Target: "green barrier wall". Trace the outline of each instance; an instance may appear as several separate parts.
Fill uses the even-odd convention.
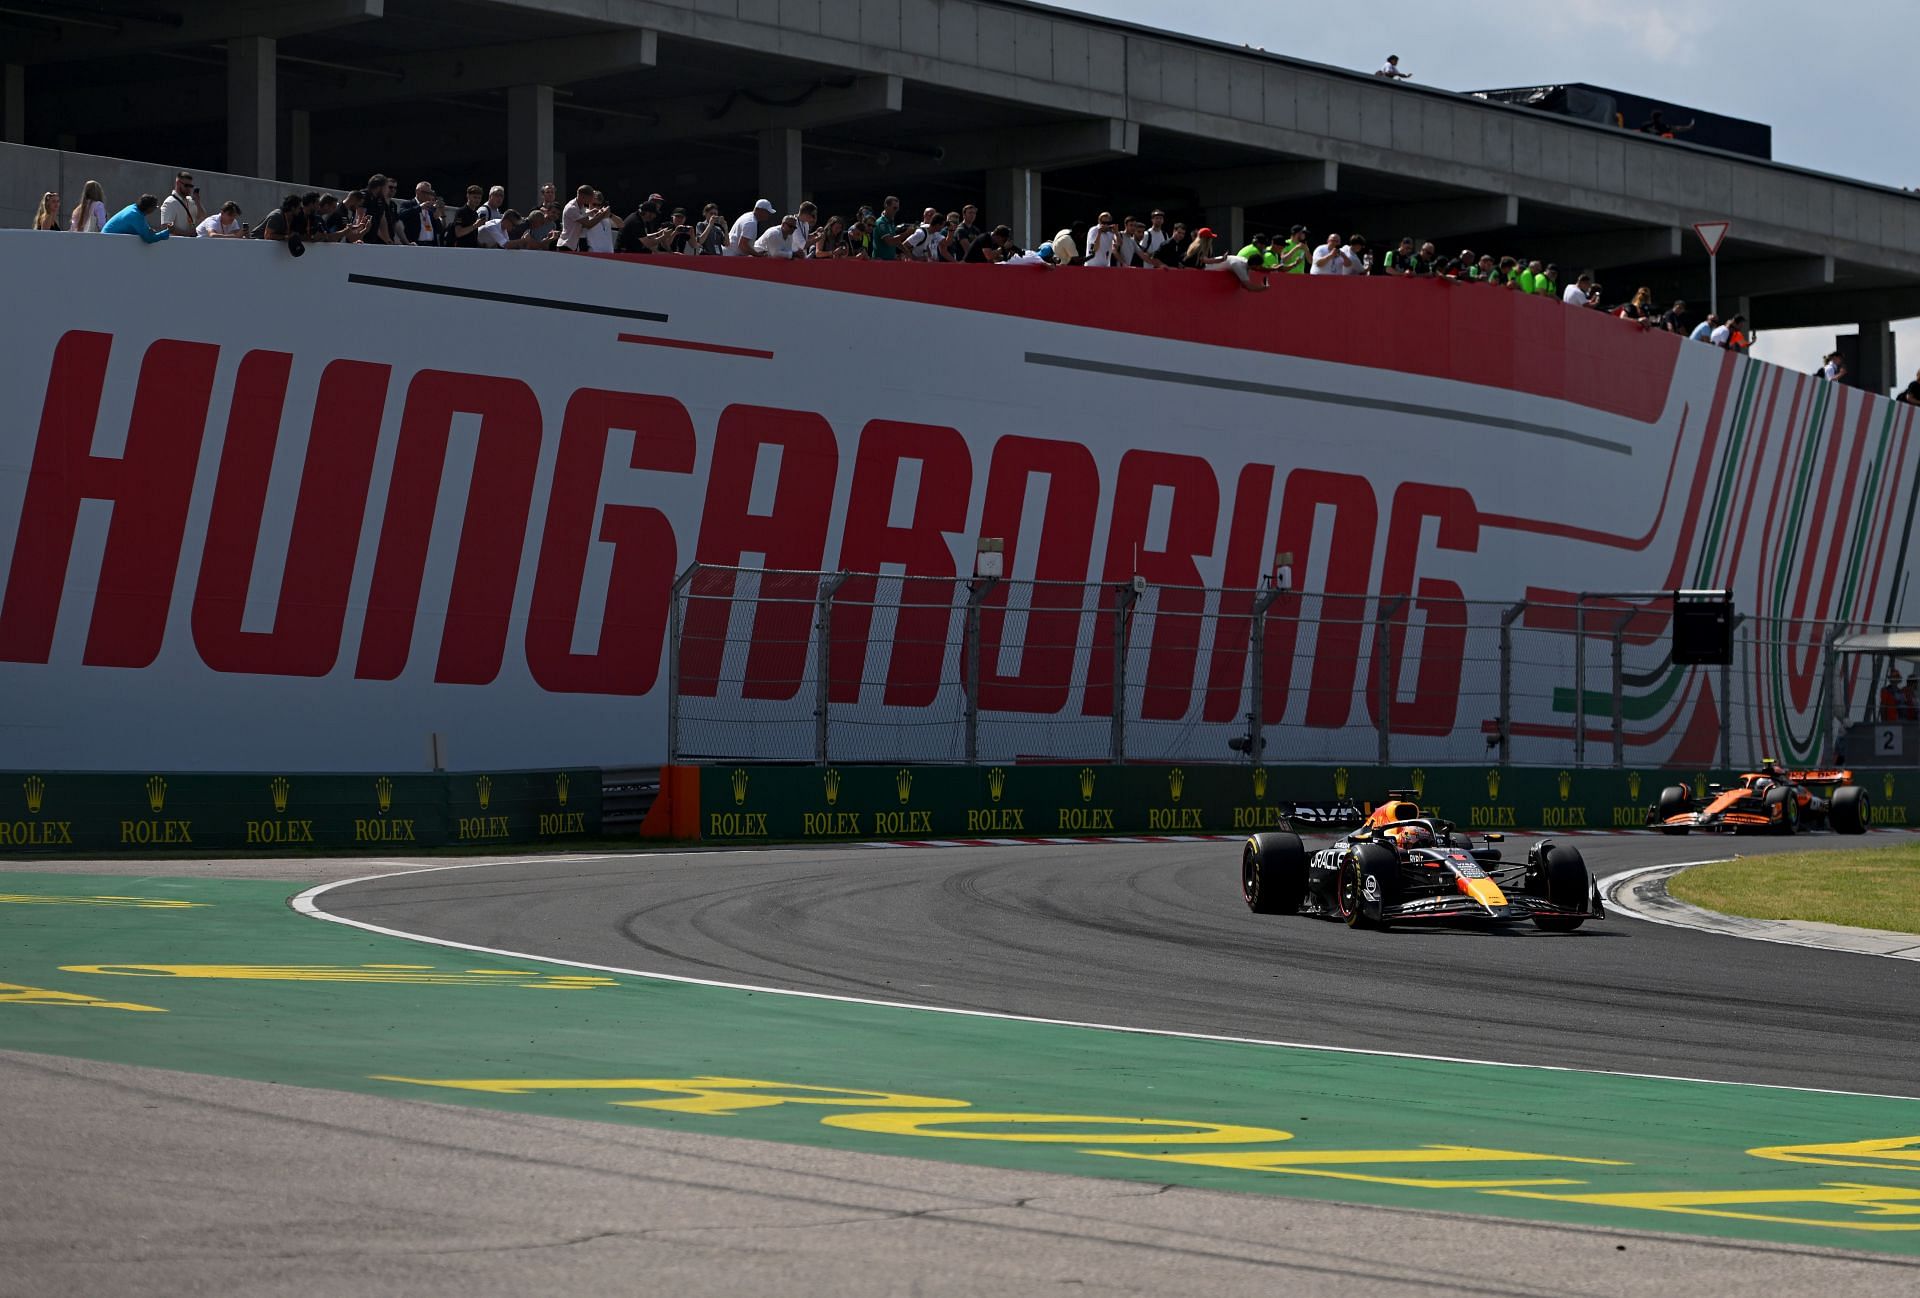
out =
[[[701,770],[699,826],[702,839],[721,841],[992,837],[1075,834],[1223,834],[1277,827],[1284,804],[1346,797],[1376,803],[1389,788],[1414,788],[1430,812],[1476,830],[1640,828],[1662,785],[1683,782],[1698,786],[1731,778],[1726,773],[1505,768],[1316,767],[1223,765],[949,766],[851,766],[712,766]],[[1920,772],[1860,772],[1877,824],[1908,826],[1920,804]]]
[[[0,775],[0,853],[101,854],[235,850],[290,853],[323,848],[398,851],[441,846],[542,843],[597,836],[601,829],[601,778],[598,769],[581,769],[445,774],[266,774],[11,772]]]

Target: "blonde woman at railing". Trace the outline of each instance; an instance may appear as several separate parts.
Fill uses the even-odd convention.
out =
[[[66,230],[66,224],[60,209],[60,201],[58,193],[54,191],[44,192],[32,227],[36,230]]]
[[[69,228],[78,232],[101,232],[107,220],[105,209],[103,188],[98,181],[90,180],[85,183],[81,201],[73,210]]]

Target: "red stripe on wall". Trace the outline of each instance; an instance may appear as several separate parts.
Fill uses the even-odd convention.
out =
[[[731,356],[762,359],[773,359],[773,351],[625,333],[620,333],[617,337],[621,342],[695,351]]]
[[[1575,309],[1542,297],[1449,280],[1272,276],[1272,291],[1248,294],[1227,274],[1131,272],[1109,273],[1094,269],[885,263],[599,255],[650,273],[681,272],[740,278],[1214,346],[1409,373],[1570,402],[1651,424],[1665,412],[1683,339],[1589,310]]]

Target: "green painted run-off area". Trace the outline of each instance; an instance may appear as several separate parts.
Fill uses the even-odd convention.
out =
[[[302,918],[288,909],[286,883],[0,873],[0,1047],[404,1098],[1007,1167],[1508,1217],[1920,1254],[1920,1101],[1469,1064],[1103,1031],[689,985],[436,947]]]

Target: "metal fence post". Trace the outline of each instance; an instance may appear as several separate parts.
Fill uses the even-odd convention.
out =
[[[1511,760],[1512,709],[1512,657],[1513,653],[1512,624],[1525,612],[1527,601],[1520,601],[1503,610],[1499,625],[1499,706],[1497,722],[1497,746],[1499,763],[1506,766]]]
[[[1576,768],[1584,765],[1586,706],[1585,675],[1586,665],[1586,647],[1584,594],[1576,600],[1575,654],[1573,763]]]
[[[1735,715],[1731,694],[1731,658],[1739,655],[1730,655],[1730,661],[1720,666],[1721,723],[1720,744],[1720,765],[1722,770],[1732,770],[1732,722]],[[1734,614],[1729,630],[1729,642],[1737,644],[1739,627],[1747,620],[1744,615]]]
[[[980,609],[984,597],[1001,579],[993,577],[976,578],[968,583],[963,635],[965,711],[964,716],[965,742],[965,760],[970,764],[978,762],[978,730],[980,663]]]
[[[1823,695],[1816,715],[1822,717],[1820,746],[1815,758],[1829,765],[1837,764],[1837,748],[1840,720],[1836,706],[1835,645],[1845,632],[1845,623],[1836,623],[1831,627],[1824,641],[1823,666]]]
[[[1116,599],[1113,641],[1113,688],[1110,748],[1110,760],[1116,765],[1125,763],[1126,664],[1128,653],[1128,636],[1131,614],[1145,588],[1144,580],[1136,577],[1132,582],[1120,583],[1113,587]]]
[[[1257,765],[1263,760],[1264,738],[1264,630],[1268,612],[1273,604],[1286,590],[1280,585],[1269,585],[1256,593],[1250,624],[1249,656],[1251,673],[1247,739],[1247,758]]]
[[[1624,631],[1634,615],[1630,612],[1622,615],[1612,632],[1611,679],[1612,741],[1612,765],[1617,769],[1624,765],[1623,665],[1623,653]]]
[[[667,755],[669,764],[677,762],[680,754],[681,664],[683,619],[681,602],[700,564],[691,562],[676,578],[670,590],[669,611],[670,620],[668,642],[668,726]]]
[[[1376,632],[1377,680],[1377,706],[1378,764],[1384,767],[1391,764],[1391,709],[1394,681],[1396,676],[1392,640],[1392,619],[1406,602],[1406,596],[1396,596],[1391,599],[1382,599],[1377,616]]]
[[[816,599],[816,656],[815,759],[817,764],[826,765],[829,760],[829,732],[830,670],[832,642],[831,621],[833,596],[850,575],[846,571],[825,576]]]

